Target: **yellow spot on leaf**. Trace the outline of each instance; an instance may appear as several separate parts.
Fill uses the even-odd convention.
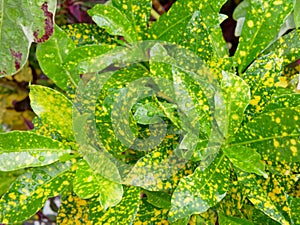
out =
[[[254,22],[252,20],[248,20],[250,21],[247,21],[247,24],[249,28],[252,28],[254,26]]]

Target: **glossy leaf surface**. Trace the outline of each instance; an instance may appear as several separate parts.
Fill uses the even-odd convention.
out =
[[[50,88],[36,85],[32,85],[30,88],[30,94],[29,94],[31,101],[31,106],[36,114],[41,118],[44,123],[53,128],[57,131],[67,140],[71,141],[75,138],[73,137],[72,122],[72,103],[63,95],[61,93]]]
[[[121,200],[123,192],[122,184],[118,184],[105,178],[93,171],[85,161],[83,161],[79,164],[80,168],[76,171],[76,175],[74,181],[74,191],[80,198],[85,199],[93,197],[95,194],[99,194],[98,200],[101,207],[105,210],[110,207],[117,205]]]
[[[134,30],[130,22],[125,15],[116,8],[110,5],[101,5],[99,4],[94,7],[90,10],[88,12],[98,26],[104,28],[111,35],[115,35],[122,36],[124,37],[126,41],[131,42],[136,41],[136,35]]]
[[[174,221],[196,213],[203,213],[216,204],[224,198],[229,187],[229,163],[225,156],[221,152],[214,161],[206,170],[202,171],[198,168],[197,168],[192,175],[188,176],[181,180],[172,196],[172,207],[169,214],[170,221]]]
[[[198,55],[205,60],[210,60],[212,56],[219,57],[225,56],[227,53],[226,44],[223,38],[221,29],[219,25],[221,20],[219,13],[221,6],[227,1],[211,1],[203,3],[202,1],[177,1],[167,13],[162,15],[159,19],[150,29],[150,38],[167,41],[173,43],[181,44],[194,51],[200,54]]]
[[[267,175],[265,171],[265,166],[263,162],[261,160],[261,156],[252,149],[244,146],[236,146],[234,147],[225,147],[222,149],[224,153],[229,159],[233,164],[235,166],[242,170],[247,172],[254,173],[267,177]]]
[[[133,26],[134,29],[138,35],[138,40],[140,41],[147,32],[148,27],[148,23],[150,19],[150,14],[152,6],[152,1],[150,0],[145,0],[141,1],[137,0],[133,0],[129,1],[125,0],[113,0],[112,2],[114,6],[120,10],[126,16]]]
[[[277,181],[274,176],[271,176],[267,179],[257,179],[254,174],[240,173],[238,179],[249,191],[247,194],[248,199],[253,203],[256,208],[260,210],[266,214],[271,218],[276,221],[282,224],[290,224],[289,212],[290,210],[288,206],[287,200],[287,196],[285,194],[284,190]]]
[[[268,46],[268,45],[277,35],[285,17],[289,13],[290,13],[293,7],[293,0],[285,1],[280,1],[274,0],[266,2],[258,1],[247,1],[243,4],[247,4],[245,18],[241,35],[239,42],[238,48],[234,56],[236,61],[238,65],[238,70],[241,74],[247,66],[257,57],[262,50]]]
[[[0,77],[13,74],[20,70],[24,65],[28,57],[29,52],[29,48],[32,42],[44,42],[53,34],[53,24],[54,14],[56,7],[56,1],[52,0],[45,2],[36,0],[24,1],[18,1],[2,0],[0,6],[0,19],[1,23],[0,30],[1,37],[0,40],[0,56],[1,60],[0,67]]]
[[[223,72],[223,76],[221,84],[222,93],[221,95],[224,100],[224,102],[216,96],[215,99],[216,104],[216,108],[215,117],[220,129],[223,133],[224,137],[228,138],[230,136],[234,135],[243,119],[244,115],[243,114],[250,100],[250,90],[248,86],[242,79],[235,75],[230,73]],[[225,104],[226,110],[217,110],[222,109]],[[222,114],[225,113],[225,115]]]
[[[47,137],[41,136],[31,132],[14,131],[9,133],[0,133],[0,171],[10,171],[28,167],[36,167],[50,164],[58,160],[62,156],[69,153],[68,147],[64,145],[60,142],[54,140]]]
[[[66,163],[57,163],[44,167],[32,169],[20,176],[18,178],[13,184],[5,195],[3,195],[0,201],[0,219],[1,223],[14,223],[23,221],[35,214],[43,205],[47,198],[58,195],[59,193],[71,184],[70,181],[72,178],[72,173],[68,172],[70,168],[71,164],[70,162]]]
[[[249,147],[253,149],[262,155],[262,159],[264,160],[279,161],[277,160],[283,161],[289,163],[299,161],[299,153],[298,148],[299,142],[295,140],[297,140],[300,134],[299,131],[299,123],[297,123],[299,115],[299,110],[291,108],[284,108],[265,113],[255,118],[250,122],[245,125],[236,135],[233,142],[235,144],[231,144],[231,147],[236,146],[242,146]]]
[[[37,48],[37,53],[36,51],[38,61],[41,68],[46,75],[52,80],[56,83],[56,85],[63,89],[66,89],[68,80],[69,80],[75,85],[77,84],[74,79],[73,74],[63,68],[62,65],[65,59],[72,50],[75,49],[75,44],[72,39],[68,38],[67,34],[57,26],[55,26],[54,33],[48,41],[44,43],[39,44]]]

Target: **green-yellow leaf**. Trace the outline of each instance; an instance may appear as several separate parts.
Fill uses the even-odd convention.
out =
[[[60,193],[67,187],[71,184],[70,182],[72,179],[73,174],[69,172],[71,164],[69,161],[65,163],[57,163],[44,167],[32,169],[18,177],[16,181],[12,185],[7,193],[3,195],[0,201],[0,222],[5,224],[10,223],[15,223],[24,221],[29,218],[37,212],[43,205],[46,200],[50,197],[56,196]]]
[[[88,11],[89,14],[93,19],[98,26],[104,28],[111,35],[115,35],[122,36],[126,39],[125,40],[129,42],[133,42],[137,40],[136,38],[136,34],[130,22],[124,14],[116,8],[110,5],[106,5],[98,4]]]
[[[37,47],[36,55],[40,66],[43,71],[50,79],[54,81],[56,85],[65,90],[67,89],[67,83],[69,79],[76,87],[78,81],[75,80],[72,73],[63,68],[63,63],[66,58],[71,51],[75,49],[75,45],[73,41],[67,35],[64,31],[57,26],[55,26],[54,34],[47,42],[39,44]]]
[[[6,171],[17,170],[22,168],[31,167],[36,167],[50,164],[54,162],[59,160],[60,157],[66,154],[70,153],[69,148],[60,142],[54,140],[44,136],[41,136],[31,132],[14,131],[7,133],[0,133],[0,171]]]
[[[193,174],[182,179],[179,183],[176,189],[173,194],[172,199],[172,207],[169,213],[169,217],[170,221],[175,221],[179,219],[184,218],[193,214],[206,212],[209,208],[215,205],[224,198],[229,187],[230,166],[227,158],[221,153],[215,158],[215,159],[210,165],[210,166],[203,171],[200,170],[199,167],[195,170]]]
[[[42,119],[43,123],[48,125],[48,126],[53,128],[60,133],[63,138],[69,141],[74,140],[73,132],[72,117],[72,103],[63,95],[59,92],[50,88],[42,86],[36,85],[31,85],[30,88],[30,92],[29,96],[31,101],[31,106],[34,111],[38,116],[38,117]]]
[[[226,146],[222,149],[224,153],[229,159],[233,164],[235,166],[244,171],[251,173],[255,173],[262,176],[266,177],[268,176],[265,171],[265,165],[261,160],[261,156],[254,150],[250,148],[243,146],[236,146],[232,147],[228,146]]]

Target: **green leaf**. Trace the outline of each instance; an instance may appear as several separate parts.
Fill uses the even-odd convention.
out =
[[[125,15],[116,8],[112,6],[108,5],[106,5],[98,4],[88,11],[89,14],[93,19],[98,26],[104,28],[111,35],[115,35],[122,36],[126,39],[125,40],[129,42],[133,42],[137,40],[136,38],[136,34],[130,22]]]
[[[265,171],[265,165],[261,160],[261,155],[259,154],[254,150],[241,145],[239,146],[233,146],[235,147],[226,146],[222,149],[224,153],[229,159],[233,164],[235,166],[244,171],[251,173],[255,173],[262,176],[266,177],[268,176]]]
[[[227,1],[210,1],[204,4],[200,3],[199,8],[194,8],[196,9],[191,18],[184,32],[184,35],[181,34],[180,44],[186,47],[199,55],[199,57],[206,61],[210,61],[213,58],[218,58],[225,57],[229,55],[228,49],[225,42],[220,25],[225,16],[219,13],[222,5]]]
[[[247,225],[254,225],[253,223],[248,220],[240,218],[235,217],[227,216],[221,213],[219,213],[219,224],[222,225],[242,225],[240,224]]]
[[[239,77],[233,74],[223,71],[223,76],[221,84],[222,95],[221,93],[222,99],[216,99],[216,108],[215,117],[220,129],[223,133],[224,137],[228,138],[228,136],[232,136],[238,129],[243,119],[244,114],[243,114],[250,100],[250,89],[246,83]],[[224,108],[224,104],[227,110],[217,110]],[[224,101],[223,103],[222,98]],[[225,115],[222,114],[225,113]]]
[[[281,26],[284,22],[284,18],[290,13],[293,8],[293,0],[284,1],[272,0],[267,2],[257,1],[253,1],[247,0],[248,7],[245,19],[243,25],[243,27],[237,50],[234,55],[234,59],[238,66],[238,70],[240,74],[246,69],[249,65],[260,53],[263,50],[267,47],[272,40],[276,38]]]
[[[219,1],[211,1],[204,3],[201,1],[184,1],[180,0],[173,4],[171,9],[160,17],[150,28],[150,38],[168,41],[168,42],[180,44],[189,48],[200,54],[198,55],[205,60],[209,60],[212,56],[221,57],[227,55],[228,53],[225,42],[222,35],[222,31],[219,25],[221,21],[219,12],[222,5],[226,2],[225,0]]]
[[[44,43],[39,44],[37,47],[36,53],[39,64],[42,70],[50,79],[54,81],[56,85],[65,90],[67,89],[67,83],[69,79],[76,87],[78,81],[77,79],[77,83],[73,75],[73,74],[63,68],[63,63],[66,58],[71,51],[75,49],[75,45],[73,41],[69,38],[65,32],[57,26],[55,26],[54,33],[48,41]]]
[[[159,117],[164,116],[164,115],[161,110],[156,107],[153,103],[149,102],[144,104],[138,103],[134,106],[136,109],[134,115],[135,122],[140,124],[147,125],[161,122],[161,118]]]
[[[95,45],[81,46],[76,48],[68,54],[64,61],[63,66],[72,76],[76,85],[77,85],[80,80],[80,76],[81,72],[77,67],[80,62],[86,61],[93,60],[94,57],[101,55],[107,52],[115,46],[111,45],[107,45],[101,44],[103,45]]]
[[[300,222],[300,198],[289,197],[289,203],[291,210],[291,217],[293,224],[299,224]]]
[[[29,48],[32,42],[44,42],[53,34],[53,24],[54,14],[56,7],[56,1],[51,0],[46,2],[34,0],[29,1],[25,0],[18,1],[2,0],[0,7],[0,22],[1,20],[0,32],[1,36],[0,41],[0,56],[1,60],[0,67],[0,77],[14,74],[22,68],[27,60],[29,52]]]
[[[92,197],[98,192],[100,183],[99,185],[97,178],[97,175],[93,172],[89,166],[86,161],[82,161],[77,164],[78,165],[78,169],[76,170],[76,174],[73,183],[73,189],[77,196],[81,198],[82,199],[88,199]]]
[[[298,0],[294,0],[294,20],[296,27],[296,28],[300,27],[300,1]]]
[[[41,136],[31,132],[14,131],[7,133],[0,133],[0,171],[6,171],[17,170],[22,168],[31,167],[36,167],[50,164],[58,160],[62,156],[70,153],[67,146],[66,146],[60,142],[51,139],[47,137]]]
[[[61,27],[65,32],[68,36],[68,37],[72,39],[76,45],[76,46],[93,45],[93,44],[98,45],[107,44],[112,45],[116,45],[118,37],[112,36],[111,36],[102,28],[101,28],[95,24],[79,23],[75,24],[62,25]]]
[[[149,204],[144,198],[140,200],[140,203],[139,210],[133,223],[134,224],[169,224],[167,217],[168,209],[159,209],[150,204]]]
[[[44,167],[32,169],[18,177],[18,178],[12,185],[7,193],[1,198],[0,203],[0,219],[1,223],[15,223],[24,221],[29,218],[37,212],[43,205],[45,201],[49,198],[57,195],[62,192],[65,188],[69,186],[72,179],[73,174],[69,172],[71,164],[69,161],[65,163],[57,163]]]
[[[98,207],[96,205],[92,207],[90,207],[90,216],[92,219],[93,224],[112,224],[116,223],[121,224],[133,224],[133,221],[139,208],[140,202],[140,190],[138,187],[130,186],[128,187],[124,187],[124,193],[122,199],[122,200],[119,204],[114,207],[109,208],[108,210],[104,212],[101,216],[97,216],[93,215],[93,211],[98,211]]]
[[[81,150],[81,152],[84,158],[88,163],[90,168],[92,169],[95,174],[97,174],[106,179],[113,182],[120,183],[121,179],[119,171],[111,156],[104,151],[98,151],[90,146],[84,146]]]
[[[263,212],[256,208],[255,208],[251,202],[248,202],[248,204],[244,205],[242,209],[241,209],[246,218],[247,218],[255,224],[260,224],[262,223],[266,225],[279,225],[281,224],[272,219],[267,215]]]
[[[260,116],[256,117],[250,122],[249,122],[237,132],[230,146],[233,148],[236,146],[244,146],[252,149],[261,154],[263,160],[278,161],[290,163],[300,161],[300,156],[298,150],[300,146],[298,139],[300,135],[299,123],[297,122],[299,119],[299,109],[294,108],[282,108],[261,114]]]
[[[31,106],[35,113],[41,118],[43,122],[47,124],[48,126],[53,128],[60,133],[62,137],[69,141],[74,140],[73,132],[72,117],[72,103],[64,96],[61,93],[50,88],[37,85],[30,85],[30,92],[29,96],[31,101]]]
[[[123,0],[113,0],[112,2],[115,7],[119,9],[122,13],[126,15],[128,19],[131,23],[132,24],[135,31],[138,35],[138,41],[142,40],[143,36],[145,36],[145,32],[147,31],[148,27],[148,22],[150,18],[150,14],[152,6],[152,1],[150,0],[145,0],[141,1],[137,0],[129,0],[131,1]]]
[[[74,187],[74,191],[80,198],[85,199],[90,198],[97,194],[99,194],[98,200],[100,204],[104,211],[109,207],[112,207],[116,205],[120,202],[122,198],[123,190],[122,185],[107,179],[99,174],[93,171],[85,161],[81,161],[77,170],[75,178],[73,183]],[[107,169],[110,167],[106,167],[99,162],[100,165]]]
[[[154,192],[146,191],[145,189],[144,193],[146,194],[147,198],[147,202],[148,202],[154,206],[159,208],[166,209],[170,209],[171,207],[171,197],[168,193],[164,192]]]
[[[289,94],[285,94],[277,96],[274,96],[271,100],[266,106],[264,110],[264,112],[270,112],[275,110],[278,109],[292,108],[299,107],[300,105],[300,94],[296,93],[293,93]]]
[[[23,173],[24,173],[24,170],[16,170],[18,171],[8,172],[0,172],[0,196],[1,196],[8,190],[10,186],[17,178],[17,177]]]
[[[229,187],[230,166],[227,158],[220,152],[219,154],[215,159],[210,165],[210,166],[203,171],[197,168],[192,175],[186,177],[181,180],[173,194],[172,199],[172,207],[169,213],[169,218],[171,222],[191,215],[197,213],[202,213],[207,211],[211,207],[215,205],[224,198]]]
[[[243,172],[238,172],[238,181],[242,183],[247,190],[247,197],[256,208],[260,210],[266,214],[271,218],[276,221],[282,224],[290,224],[289,212],[290,210],[287,201],[287,196],[283,189],[279,183],[273,175],[269,175],[268,179],[259,179],[256,175],[252,174],[248,174]]]
[[[263,52],[264,55],[266,55],[274,53],[278,55],[278,57],[282,57],[283,59],[282,66],[286,66],[294,62],[298,59],[300,58],[300,49],[299,51],[300,45],[299,41],[300,37],[300,34],[298,30],[293,30],[281,37]]]

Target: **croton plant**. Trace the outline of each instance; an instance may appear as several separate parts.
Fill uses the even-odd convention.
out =
[[[177,0],[168,11],[154,21],[150,19],[152,0],[112,0],[104,4],[98,4],[88,11],[95,24],[71,24],[59,27],[54,20],[57,1],[23,0],[15,1],[3,0],[0,9],[0,71],[1,77],[14,74],[22,68],[26,62],[31,44],[36,43],[36,57],[43,72],[56,84],[57,89],[39,85],[29,85],[31,107],[37,116],[33,119],[34,129],[27,131],[0,132],[0,223],[7,224],[21,223],[36,214],[50,197],[60,196],[60,205],[56,220],[57,224],[174,224],[219,224],[223,225],[256,224],[300,224],[300,119],[299,70],[296,62],[300,57],[300,37],[297,29],[300,25],[300,0],[244,0],[235,9],[232,16],[237,22],[234,34],[240,38],[236,52],[231,56],[220,25],[227,16],[219,13],[226,0]]]

